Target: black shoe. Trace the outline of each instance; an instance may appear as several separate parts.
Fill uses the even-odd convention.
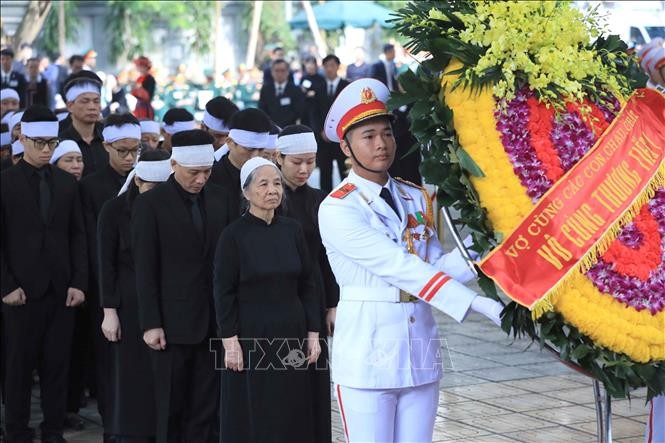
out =
[[[74,413],[69,413],[64,422],[64,428],[73,430],[78,431],[85,429],[85,424],[83,420],[79,415]]]

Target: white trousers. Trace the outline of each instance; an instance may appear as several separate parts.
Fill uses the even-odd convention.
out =
[[[645,443],[665,443],[665,395],[659,395],[661,396],[654,397],[651,402],[650,412],[646,426],[645,439]]]
[[[361,389],[335,385],[337,399],[347,442],[352,443],[428,443],[432,441],[435,418],[439,399],[439,382],[435,382],[415,387],[388,389]]]

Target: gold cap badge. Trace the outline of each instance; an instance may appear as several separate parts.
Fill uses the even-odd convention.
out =
[[[361,102],[362,104],[366,104],[371,103],[377,100],[377,98],[374,92],[371,88],[367,87],[366,87],[361,90]]]

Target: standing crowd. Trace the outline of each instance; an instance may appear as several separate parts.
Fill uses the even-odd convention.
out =
[[[473,310],[499,324],[500,303],[480,296],[461,284],[474,277],[460,251],[445,254],[437,238],[431,201],[417,174],[411,181],[391,178],[404,162],[394,160],[414,142],[408,131],[407,108],[389,112],[385,102],[398,86],[392,58],[395,49],[387,44],[384,59],[371,68],[369,77],[350,82],[337,76],[340,63],[336,55],[325,56],[321,75],[316,60],[305,60],[306,75],[296,87],[286,61],[275,57],[266,73],[258,107],[241,109],[225,97],[211,98],[200,122],[186,109],[171,108],[159,123],[151,118],[149,61],[135,93],[142,103],[134,113],[112,113],[102,120],[101,79],[88,69],[72,73],[63,82],[61,94],[67,109],[60,116],[41,103],[19,108],[24,101],[3,74],[2,111],[8,147],[0,179],[0,258],[2,310],[4,437],[10,443],[32,442],[38,431],[29,428],[34,372],[38,375],[43,419],[38,432],[42,442],[63,442],[63,428],[83,426],[77,413],[86,389],[94,393],[104,428],[104,442],[331,442],[331,376],[347,441],[431,441],[442,374],[438,329],[432,313],[433,306],[461,322]],[[331,170],[334,160],[346,178],[333,189]],[[309,186],[308,181],[317,163],[321,171],[320,190]],[[335,339],[332,356],[328,357],[328,336]]]

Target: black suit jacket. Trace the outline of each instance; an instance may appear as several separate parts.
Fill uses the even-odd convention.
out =
[[[20,98],[20,108],[26,108],[25,99],[25,91],[26,83],[24,75],[14,71],[10,71],[9,81],[2,80],[0,83],[1,86],[0,89],[10,88],[16,90]]]
[[[91,277],[91,283],[96,284],[98,267],[97,262],[97,245],[98,241],[97,234],[97,225],[99,215],[104,204],[108,201],[116,197],[125,180],[115,172],[109,164],[106,167],[82,179],[80,183],[80,190],[82,205],[83,216],[87,235],[88,255],[90,258],[90,268],[89,273]],[[91,294],[96,300],[97,287],[91,287]]]
[[[323,76],[317,73],[318,74],[309,75],[305,76],[300,83],[301,89],[305,95],[303,119],[301,123],[311,128],[316,132],[320,132],[322,130],[324,122],[321,118],[318,105],[319,99],[319,95],[325,92],[326,82]]]
[[[334,101],[340,93],[350,83],[341,77],[334,92],[334,94],[331,98],[328,94],[327,87],[327,81],[324,81],[323,86],[323,90],[318,93],[318,111],[319,117],[318,119],[321,123],[320,127],[312,128],[315,129],[315,134],[319,135],[324,128],[325,119]]]
[[[1,227],[1,242],[0,247],[1,267],[1,297],[21,286],[29,300],[42,298],[52,284],[55,292],[65,298],[67,288],[72,287],[86,291],[88,282],[86,241],[77,182],[73,176],[52,166],[46,166],[51,169],[52,185],[52,200],[47,224],[40,215],[39,202],[31,190],[28,176],[20,163],[0,173]]]
[[[385,65],[384,65],[383,61],[379,60],[379,61],[373,64],[371,68],[371,77],[380,81],[388,87],[388,76]],[[397,88],[397,81],[393,71],[393,76],[392,80],[393,90]]]
[[[33,87],[29,82],[26,81],[25,90],[25,106],[29,107],[37,104],[45,106],[49,106],[49,96],[48,83],[47,79],[42,77],[40,81],[35,83]]]
[[[301,90],[292,83],[288,81],[281,98],[277,97],[274,83],[264,84],[261,90],[258,107],[269,115],[273,122],[281,128],[295,123],[302,118],[304,110],[304,95]],[[289,104],[283,104],[282,100],[288,99]]]
[[[176,186],[175,180],[172,175],[168,181],[137,197],[133,209],[131,228],[137,283],[140,325],[143,330],[164,328],[167,344],[196,344],[215,333],[215,322],[212,281],[213,277],[213,260],[218,237],[229,222],[229,197],[224,189],[209,183],[203,189],[205,237],[201,239],[195,230],[189,210]]]

